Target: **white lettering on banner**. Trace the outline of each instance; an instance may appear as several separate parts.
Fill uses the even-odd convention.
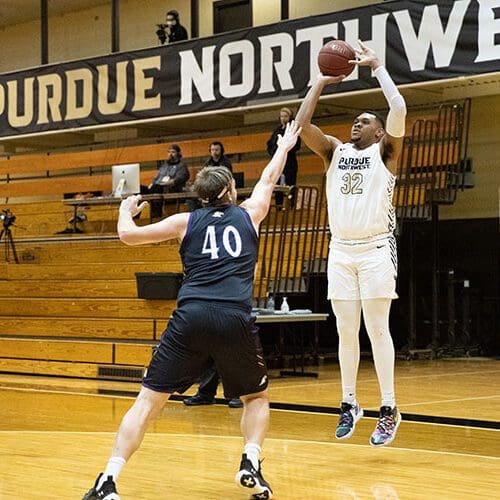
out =
[[[37,77],[39,92],[39,112],[37,124],[42,124],[49,123],[49,109],[51,114],[51,122],[57,122],[62,121],[61,111],[60,108],[62,100],[62,81],[60,76],[56,74],[48,74]],[[51,90],[51,95],[49,98],[49,87]]]
[[[199,66],[193,51],[182,51],[179,53],[180,59],[180,72],[181,84],[179,105],[185,105],[192,104],[193,100],[192,93],[193,85],[196,89],[202,102],[215,101],[214,88],[214,56],[215,46],[202,47],[202,67]]]
[[[263,93],[272,92],[276,90],[273,83],[274,69],[280,84],[280,90],[285,90],[292,89],[294,86],[290,73],[294,63],[294,39],[289,33],[278,33],[270,35],[259,37],[259,41],[261,46],[261,73],[260,87],[258,93]],[[281,58],[278,62],[273,60],[273,49],[278,47],[281,49]]]
[[[13,127],[23,127],[29,125],[33,119],[33,113],[34,77],[29,77],[24,80],[24,111],[23,115],[18,115],[18,83],[16,80],[7,82],[8,94],[8,116],[9,124]]]
[[[66,79],[67,83],[66,96],[66,114],[65,119],[81,119],[89,116],[92,110],[92,83],[93,79],[92,72],[86,68],[66,71]],[[79,107],[77,103],[77,82],[82,82],[82,103]]]
[[[99,112],[104,115],[109,115],[121,113],[125,109],[127,98],[127,73],[126,75],[128,61],[124,61],[116,63],[116,80],[115,84],[116,90],[115,102],[108,102],[109,80],[109,65],[97,65],[98,79],[98,89],[97,104]]]
[[[332,23],[323,25],[296,30],[296,46],[298,46],[304,42],[309,42],[309,77],[308,86],[311,86],[316,77],[319,73],[319,68],[317,62],[317,58],[318,54],[325,42],[325,38],[338,38],[338,23]]]
[[[372,40],[362,39],[366,44],[376,52],[379,60],[382,65],[385,65],[386,55],[386,33],[387,19],[390,13],[386,13],[373,16],[372,21]],[[352,20],[344,21],[343,24],[345,32],[345,41],[353,47],[358,48],[359,32],[359,19],[354,19]],[[356,66],[352,73],[344,80],[347,81],[358,79],[359,73],[358,66]]]
[[[397,23],[411,70],[416,71],[424,70],[429,50],[432,45],[435,67],[437,68],[449,66],[456,48],[458,38],[470,0],[460,0],[455,2],[449,17],[447,26],[444,32],[438,6],[434,5],[426,6],[423,11],[418,36],[414,30],[409,10],[398,11],[393,13]]]
[[[500,0],[478,0],[479,5],[478,26],[478,54],[474,62],[480,62],[500,59],[500,44],[495,45],[495,35],[500,34],[500,17],[496,19],[494,9],[500,9]]]
[[[158,92],[154,97],[146,97],[146,91],[151,90],[154,84],[154,77],[145,77],[145,70],[152,69],[161,69],[161,56],[153,56],[145,58],[134,60],[132,62],[134,66],[134,80],[135,84],[134,103],[131,111],[139,111],[155,109],[160,109],[161,105],[161,96]]]
[[[248,40],[241,40],[228,43],[222,46],[219,55],[219,89],[222,96],[226,98],[241,97],[247,95],[252,91],[254,84],[254,45]],[[241,75],[242,79],[241,83],[235,84],[231,84],[231,56],[241,54]]]

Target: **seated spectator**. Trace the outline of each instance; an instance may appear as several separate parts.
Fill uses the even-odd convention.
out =
[[[204,163],[203,167],[210,166],[224,166],[228,168],[232,172],[233,170],[231,161],[225,156],[225,152],[223,144],[219,141],[215,141],[210,144],[209,149],[210,158]]]
[[[182,157],[181,149],[177,144],[173,144],[168,147],[168,156],[166,160],[159,163],[157,176],[153,180],[148,187],[141,186],[141,194],[174,193],[183,192],[190,175],[186,164]],[[151,218],[157,218],[162,216],[163,200],[151,200]]]
[[[174,10],[169,10],[166,15],[166,24],[159,24],[156,33],[162,45],[166,43],[172,43],[188,39],[188,34],[186,29],[180,24],[179,15],[178,11]]]

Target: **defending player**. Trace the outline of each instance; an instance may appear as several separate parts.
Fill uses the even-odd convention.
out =
[[[255,499],[272,499],[272,490],[261,474],[259,455],[269,424],[268,378],[259,338],[251,315],[254,273],[258,252],[259,225],[268,212],[274,187],[282,173],[288,152],[296,143],[301,130],[293,122],[288,125],[273,157],[264,170],[249,199],[236,207],[237,192],[231,172],[226,167],[206,167],[197,174],[195,189],[206,206],[191,213],[176,214],[157,223],[140,227],[136,226],[132,218],[144,208],[145,203],[138,205],[140,196],[132,196],[121,202],[118,226],[119,238],[128,245],[135,245],[179,239],[185,277],[178,295],[178,306],[162,336],[160,344],[150,363],[137,399],[122,420],[107,467],[83,500],[120,500],[114,484],[124,464],[139,447],[149,423],[160,413],[170,394],[187,390],[214,360],[222,379],[226,398],[241,397],[244,404],[241,425],[245,444],[240,467],[234,481]]]

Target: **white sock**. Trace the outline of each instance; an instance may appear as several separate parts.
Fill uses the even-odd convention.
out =
[[[349,404],[355,407],[357,403],[356,398],[356,394],[354,388],[346,387],[344,388],[343,389],[343,397],[342,402],[348,403]]]
[[[103,474],[97,486],[98,491],[102,486],[109,476],[111,476],[115,482],[121,471],[126,462],[125,458],[119,457],[111,457]]]
[[[384,392],[386,393],[382,393],[382,397],[381,406],[389,406],[392,410],[395,406],[395,399],[394,392]]]
[[[247,457],[251,462],[255,469],[258,470],[259,468],[259,458],[261,450],[261,448],[258,444],[254,443],[247,443],[244,448],[244,452],[247,456]]]

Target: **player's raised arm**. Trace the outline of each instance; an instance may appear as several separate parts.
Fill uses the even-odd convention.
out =
[[[389,112],[387,116],[385,129],[386,134],[381,142],[382,153],[385,149],[386,164],[390,171],[395,175],[397,170],[397,161],[402,149],[403,139],[405,134],[406,108],[405,101],[385,67],[381,65],[376,52],[359,40],[360,49],[356,49],[356,60],[349,61],[360,66],[370,66],[374,75],[378,81],[389,106]]]
[[[326,169],[330,162],[334,151],[337,146],[341,144],[340,140],[334,137],[326,135],[316,126],[311,123],[315,108],[325,86],[342,81],[344,75],[332,77],[325,76],[320,73],[311,88],[306,95],[300,107],[295,120],[300,127],[302,127],[302,132],[301,136],[308,147],[322,158]]]
[[[295,121],[290,121],[286,126],[283,136],[279,136],[276,151],[271,160],[264,169],[259,180],[253,190],[251,197],[243,202],[241,206],[247,210],[257,230],[260,223],[268,213],[274,187],[283,171],[285,165],[288,152],[293,148],[301,131],[301,129]]]

